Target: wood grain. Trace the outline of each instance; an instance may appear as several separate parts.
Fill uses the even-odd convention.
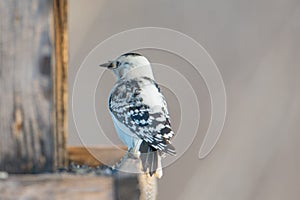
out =
[[[68,173],[56,174],[19,175],[9,175],[8,178],[4,175],[0,177],[0,199],[3,200],[26,199],[37,200],[41,199],[50,200],[76,199],[89,200],[98,199],[109,200],[113,199],[118,200],[155,200],[157,195],[156,178],[145,175],[140,173],[140,163],[138,159],[130,157],[122,161],[124,161],[117,172],[111,176],[96,176],[96,174],[92,172],[82,172],[78,175]],[[97,166],[103,162],[109,161],[112,165],[117,163],[124,154],[125,147],[118,148],[108,147],[89,147],[86,149],[83,147],[69,147],[68,149],[69,161],[79,164],[84,164],[93,167]]]
[[[68,0],[53,0],[53,12],[54,26],[51,26],[54,33],[54,42],[55,46],[54,57],[53,90],[53,119],[54,123],[53,127],[54,135],[54,144],[55,148],[54,155],[54,164],[56,168],[58,167],[65,166],[67,161],[66,159],[67,153],[66,148],[67,126],[67,87],[68,65],[68,36],[67,32],[68,10]]]
[[[52,107],[51,91],[52,87],[51,72],[51,59],[52,45],[50,41],[50,30],[49,17],[51,10],[51,4],[46,0],[19,1],[17,0],[0,0],[0,28],[1,32],[0,39],[0,90],[1,94],[0,103],[0,169],[16,173],[45,171],[52,170],[53,156],[53,135],[51,131],[52,125],[50,111]]]
[[[157,180],[155,176],[151,177],[145,174],[140,171],[140,160],[131,158],[125,158],[119,168],[118,172],[114,176],[114,196],[116,200],[155,200],[157,197]],[[72,147],[68,147],[68,154],[69,162],[73,162],[77,164],[85,164],[94,167],[104,164],[111,166],[119,162],[124,155],[127,148],[123,146],[117,148],[115,147],[84,147],[74,146]]]
[[[140,160],[135,158],[130,157],[125,159],[114,178],[115,190],[115,199],[118,200],[156,200],[157,196],[157,178],[154,176],[151,177],[147,174],[141,172],[141,167]],[[139,186],[136,188],[133,186],[135,185]]]
[[[0,7],[0,123],[0,170],[7,171],[13,173],[35,173],[49,171],[53,171],[57,166],[64,165],[66,153],[65,149],[66,127],[66,97],[67,61],[67,38],[66,34],[67,8],[67,1],[57,0],[0,0]]]
[[[67,147],[68,157],[69,162],[71,162],[82,165],[83,164],[93,167],[94,167],[105,164],[106,165],[111,166],[118,162],[123,157],[125,153],[127,148],[123,146],[119,147],[120,148],[112,147],[88,147],[70,146],[72,147]]]
[[[113,183],[113,177],[103,177],[87,175],[54,174],[42,174],[40,175],[17,175],[11,176],[6,180],[0,182],[0,199],[3,200],[29,199],[32,200],[64,200],[68,199],[77,200],[97,200],[101,199],[106,200],[113,200],[114,198],[113,192],[114,188]]]

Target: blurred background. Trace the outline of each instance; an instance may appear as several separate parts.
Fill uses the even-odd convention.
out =
[[[300,196],[300,155],[300,97],[300,55],[300,0],[257,0],[199,1],[195,0],[179,1],[170,0],[152,1],[127,0],[123,1],[93,0],[70,0],[69,20],[70,52],[69,78],[70,104],[75,77],[81,64],[90,51],[98,44],[112,35],[129,29],[148,26],[169,28],[185,33],[201,44],[209,53],[217,65],[224,80],[227,96],[227,116],[221,137],[213,151],[204,159],[198,160],[199,149],[208,126],[210,114],[210,105],[209,96],[204,82],[199,76],[196,88],[200,95],[201,122],[198,133],[193,143],[181,158],[164,170],[164,176],[159,182],[159,199],[173,199],[246,200],[273,200],[280,199],[298,200]],[[99,84],[96,95],[97,103],[97,115],[100,121],[106,120],[102,127],[110,140],[116,144],[121,144],[115,134],[106,105],[109,91],[114,81],[113,74],[105,72]],[[170,53],[152,50],[140,50],[153,62],[162,63],[189,70],[188,63]],[[163,91],[167,98],[174,127],[176,131],[180,122],[180,103],[171,91],[163,87]],[[78,136],[70,105],[69,112],[69,145],[82,145]],[[100,140],[93,138],[99,128],[91,126],[86,132],[88,145],[110,145]],[[95,115],[83,113],[87,124]],[[87,105],[77,105],[83,109]]]

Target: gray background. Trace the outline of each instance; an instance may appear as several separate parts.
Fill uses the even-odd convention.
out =
[[[226,200],[281,199],[298,200],[300,196],[300,157],[298,153],[300,149],[300,92],[299,88],[300,82],[300,54],[300,1],[294,0],[236,1],[232,0],[224,1],[173,1],[169,0],[159,1],[124,1],[70,0],[70,22],[69,26],[70,44],[70,56],[69,85],[70,97],[76,73],[85,56],[99,43],[113,34],[136,27],[155,26],[174,29],[189,35],[203,45],[210,54],[218,66],[225,82],[228,104],[228,111],[224,129],[221,138],[212,153],[206,158],[202,160],[198,159],[199,148],[208,125],[209,111],[209,99],[203,81],[199,80],[199,89],[201,96],[201,121],[199,133],[193,144],[184,155],[171,166],[164,170],[165,175],[159,182],[159,199],[195,199]],[[169,54],[146,50],[142,52],[153,62],[157,62],[169,60],[170,65],[179,63],[185,66],[179,59]],[[81,144],[76,131],[70,105],[69,112],[69,145],[75,145]],[[174,124],[180,121],[178,117],[180,112],[177,108],[179,103],[175,100],[170,100],[169,105]],[[113,134],[108,136],[115,144],[120,142],[114,135],[110,119],[106,118],[104,130]],[[104,100],[110,86],[114,80],[112,74],[106,73],[103,80],[107,85],[107,89],[103,94]],[[95,141],[92,133],[98,130],[94,127],[90,127],[85,134],[91,134],[90,144],[106,145],[99,141]],[[106,103],[99,100],[99,109],[105,109]],[[172,99],[172,93],[165,88],[167,99]],[[89,121],[95,116],[87,115],[85,120]]]

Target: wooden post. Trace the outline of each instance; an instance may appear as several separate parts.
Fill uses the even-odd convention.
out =
[[[67,50],[66,24],[67,5],[65,0],[55,0],[51,1],[47,0],[0,0],[0,7],[0,123],[0,170],[12,173],[35,173],[54,170],[56,166],[65,164],[66,106]],[[54,34],[51,32],[55,30]]]
[[[55,167],[63,166],[66,165],[66,159],[67,153],[66,148],[67,126],[67,95],[68,57],[68,35],[67,31],[68,11],[68,0],[53,0],[53,12],[54,26],[52,26],[54,34],[55,42],[54,57],[55,63],[54,67],[53,80],[54,85],[53,96],[54,107],[53,111],[54,129],[54,137],[55,135],[54,144],[55,148],[54,163]]]

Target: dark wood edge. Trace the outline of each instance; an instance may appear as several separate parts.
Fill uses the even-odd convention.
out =
[[[55,57],[54,62],[52,77],[53,83],[53,116],[54,148],[54,168],[65,166],[67,163],[66,139],[67,137],[67,85],[68,67],[68,36],[67,32],[68,12],[68,0],[53,0],[53,13],[54,31],[53,29],[54,37],[54,53]]]

